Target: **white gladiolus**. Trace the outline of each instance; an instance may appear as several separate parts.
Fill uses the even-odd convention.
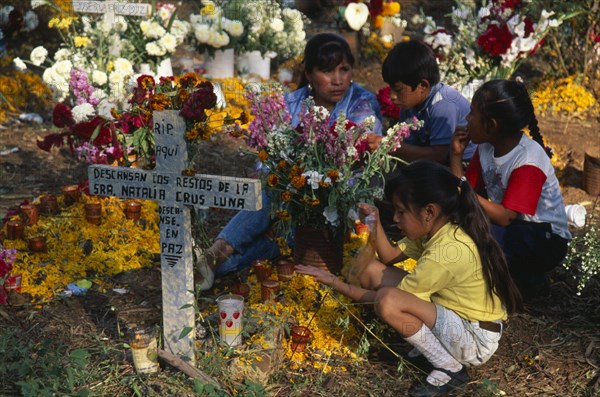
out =
[[[36,66],[40,66],[46,59],[48,52],[43,46],[38,46],[31,51],[30,58],[31,62]]]
[[[108,78],[106,73],[102,71],[98,70],[94,70],[92,73],[91,78],[93,84],[100,86],[106,84]]]
[[[85,103],[80,105],[75,106],[72,110],[73,120],[77,123],[82,123],[80,122],[88,121],[91,117],[95,115],[95,111],[93,106],[89,103]]]
[[[26,64],[18,57],[17,57],[13,59],[13,61],[17,70],[22,71],[26,70],[27,68]]]

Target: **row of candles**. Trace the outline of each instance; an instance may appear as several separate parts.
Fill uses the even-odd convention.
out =
[[[22,204],[20,207],[20,219],[15,219],[11,220],[6,223],[6,233],[4,238],[8,240],[24,239],[25,230],[25,226],[33,226],[38,222],[39,214],[50,215],[56,215],[60,210],[57,197],[51,194],[47,194],[40,197],[39,205],[33,204]],[[99,225],[101,221],[102,209],[102,204],[98,202],[85,203],[84,209],[87,222],[95,225]],[[64,206],[67,207],[80,201],[80,191],[78,185],[69,185],[62,188],[63,200]],[[135,200],[128,200],[125,204],[125,215],[127,219],[138,221],[141,217],[142,202]],[[30,252],[47,252],[46,239],[44,236],[36,236],[28,239]]]

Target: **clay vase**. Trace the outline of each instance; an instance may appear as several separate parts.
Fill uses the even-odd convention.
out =
[[[294,262],[300,264],[318,267],[329,271],[334,274],[338,274],[342,267],[343,261],[343,242],[335,239],[332,232],[327,229],[318,229],[307,227],[297,227],[295,234],[294,257]]]
[[[48,215],[54,215],[58,213],[59,209],[57,198],[53,195],[49,194],[40,197],[40,209],[43,214]]]
[[[279,291],[280,285],[278,281],[268,279],[261,282],[261,293],[263,303],[271,302],[275,301],[276,296]]]
[[[13,240],[22,239],[24,234],[24,229],[25,223],[19,220],[11,220],[6,223],[6,240]]]
[[[283,258],[276,261],[276,267],[279,281],[287,281],[291,280],[294,274],[294,269],[295,263],[291,260],[287,258]]]
[[[84,207],[85,215],[87,222],[96,225],[100,225],[101,217],[102,207],[101,203],[87,203]]]

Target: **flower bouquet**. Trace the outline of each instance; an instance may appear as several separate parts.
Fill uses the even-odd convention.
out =
[[[564,15],[553,18],[554,13],[543,10],[537,22],[529,16],[529,10],[521,0],[498,0],[484,1],[480,7],[474,1],[456,0],[450,18],[452,27],[448,29],[437,25],[433,19],[425,15],[416,15],[412,22],[417,25],[424,25],[425,41],[432,46],[439,59],[442,78],[448,84],[464,87],[474,80],[487,80],[495,78],[509,78],[515,71],[523,60],[536,51],[549,31],[558,26],[569,17]]]
[[[368,151],[367,136],[373,126],[373,118],[368,118],[361,124],[353,123],[342,114],[335,121],[325,108],[314,105],[312,98],[307,98],[305,110],[297,127],[291,124],[292,119],[286,107],[282,90],[278,85],[267,88],[263,86],[256,90],[248,92],[254,118],[247,131],[233,128],[237,136],[245,136],[247,142],[262,163],[261,179],[272,201],[271,214],[278,222],[278,235],[287,237],[292,227],[307,226],[318,229],[328,229],[341,239],[357,217],[355,209],[358,202],[371,202],[382,195],[382,186],[376,178],[394,167],[396,159],[389,154],[400,146],[403,138],[410,134],[410,130],[419,128],[423,123],[415,119],[407,123],[400,123],[389,129],[376,150],[372,152]]]

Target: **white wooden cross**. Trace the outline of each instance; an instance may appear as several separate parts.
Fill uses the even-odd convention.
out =
[[[185,206],[192,206],[200,208],[214,207],[245,210],[259,210],[262,206],[261,187],[260,180],[199,174],[190,177],[180,174],[187,164],[187,148],[185,138],[185,123],[176,110],[153,112],[156,155],[156,169],[149,170],[103,165],[91,165],[88,170],[90,193],[94,195],[155,200],[159,202],[159,217],[162,285],[164,348],[194,364],[195,323],[192,242],[190,227],[190,210]],[[185,337],[179,338],[184,330],[192,330]]]
[[[103,14],[105,20],[109,25],[113,25],[115,23],[117,16],[122,15],[144,17],[150,17],[152,10],[150,4],[144,3],[129,3],[115,0],[97,1],[92,0],[86,1],[74,0],[72,3],[74,12],[81,13]],[[31,2],[32,10],[39,6],[47,4],[49,0],[32,0]]]

